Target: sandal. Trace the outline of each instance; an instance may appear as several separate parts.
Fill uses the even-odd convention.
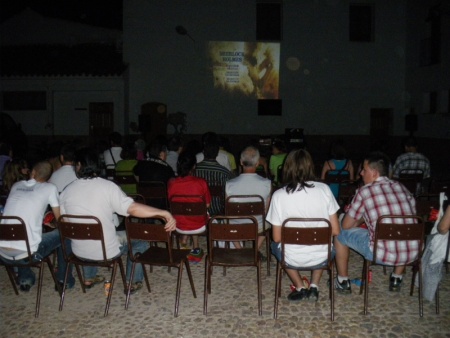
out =
[[[87,289],[89,289],[93,287],[95,285],[104,282],[105,278],[97,275],[93,279],[89,279],[84,281],[84,287]]]
[[[141,282],[136,282],[131,285],[130,295],[132,295],[134,294],[143,287],[143,283]],[[127,295],[128,289],[125,289],[124,291],[125,295]]]

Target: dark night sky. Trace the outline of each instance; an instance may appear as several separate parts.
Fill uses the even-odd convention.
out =
[[[122,0],[0,0],[0,18],[1,22],[19,13],[28,7],[45,16],[64,19],[73,21],[107,28],[122,29]]]

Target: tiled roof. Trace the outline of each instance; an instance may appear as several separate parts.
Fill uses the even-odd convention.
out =
[[[122,60],[122,54],[117,50],[115,46],[95,44],[86,44],[73,46],[57,45],[8,46],[2,46],[0,49],[0,76],[4,77],[19,76],[121,76],[126,67]]]

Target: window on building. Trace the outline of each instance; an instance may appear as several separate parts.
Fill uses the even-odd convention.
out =
[[[370,42],[374,41],[374,6],[365,4],[350,4],[349,9],[349,37],[350,41],[359,42]]]
[[[45,91],[3,91],[2,94],[3,110],[11,111],[32,110],[47,110],[47,100]]]

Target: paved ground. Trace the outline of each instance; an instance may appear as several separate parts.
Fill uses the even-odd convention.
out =
[[[251,268],[235,268],[227,270],[227,275],[223,277],[221,269],[215,269],[212,281],[212,293],[209,297],[208,316],[203,316],[203,289],[204,261],[192,267],[197,298],[193,298],[186,274],[183,275],[179,317],[173,318],[176,281],[176,269],[169,272],[162,268],[155,268],[150,276],[152,287],[151,295],[144,288],[132,297],[129,309],[124,309],[125,298],[119,278],[113,296],[108,317],[103,317],[105,302],[103,285],[98,285],[83,294],[78,282],[75,288],[67,292],[63,312],[58,312],[59,298],[54,290],[49,271],[45,270],[39,319],[34,318],[36,286],[28,293],[14,294],[4,269],[0,268],[0,337],[196,337],[411,337],[450,337],[450,274],[445,275],[441,288],[441,313],[436,316],[434,303],[424,301],[424,318],[419,318],[417,292],[410,298],[408,288],[404,287],[400,293],[390,293],[387,289],[388,277],[383,274],[382,267],[373,267],[373,281],[370,287],[369,315],[363,316],[363,296],[358,294],[359,288],[353,287],[353,293],[347,296],[336,294],[334,322],[330,322],[329,302],[326,289],[326,273],[320,285],[321,293],[318,303],[303,302],[290,304],[286,298],[289,291],[288,277],[283,278],[282,297],[280,301],[278,320],[273,320],[273,308],[275,277],[275,264],[272,259],[272,274],[269,278],[263,269],[263,316],[257,316],[256,270]],[[361,256],[351,253],[351,278],[360,277],[362,262]],[[412,275],[409,269],[405,278],[408,283]],[[109,275],[106,269],[101,271],[104,276]]]

